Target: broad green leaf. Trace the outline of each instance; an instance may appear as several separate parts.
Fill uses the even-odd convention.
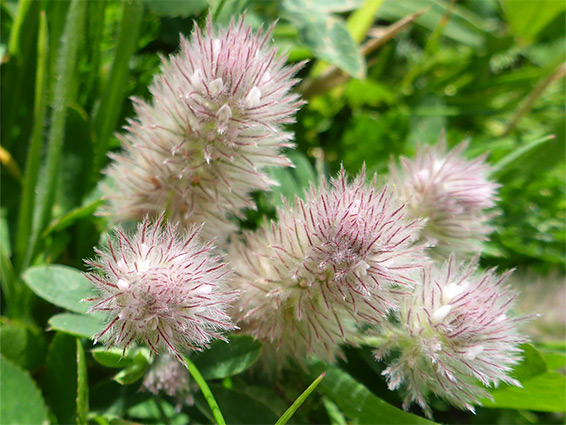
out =
[[[47,368],[45,384],[44,386],[46,397],[53,412],[57,418],[60,424],[72,424],[76,423],[77,415],[77,391],[78,387],[77,368],[77,351],[76,338],[70,335],[58,333],[55,336],[49,348],[47,360]]]
[[[39,424],[45,424],[49,423],[47,410],[45,402],[39,389],[34,381],[29,374],[0,355],[0,423],[4,425]]]
[[[302,4],[307,8],[311,10],[315,10],[319,11],[323,13],[338,13],[350,11],[357,9],[364,3],[364,0],[327,0],[323,1],[317,0],[301,0]]]
[[[133,362],[134,363],[120,371],[113,379],[117,382],[122,385],[129,385],[134,383],[143,377],[149,368],[150,364],[147,357],[143,353],[139,352],[135,357]]]
[[[36,295],[55,305],[77,313],[86,313],[89,308],[88,304],[81,301],[96,296],[93,285],[90,282],[79,270],[70,267],[59,265],[48,265],[46,266],[37,266],[29,268],[23,275],[23,279]]]
[[[212,343],[210,348],[202,352],[194,354],[191,359],[197,367],[206,380],[216,379],[220,379],[238,374],[247,369],[256,361],[259,356],[261,349],[261,343],[249,336],[241,335],[236,335],[231,337],[228,343],[221,341],[216,341]]]
[[[482,400],[483,407],[496,408],[505,408],[537,411],[546,412],[565,412],[566,410],[566,377],[558,372],[546,372],[521,382],[522,388],[519,387],[507,386],[490,391],[494,400]]]
[[[50,330],[54,330],[77,336],[91,339],[95,335],[104,329],[104,322],[99,318],[95,316],[69,313],[62,313],[51,317],[48,322]]]
[[[502,7],[515,36],[524,41],[530,42],[535,41],[538,33],[560,13],[566,9],[566,2],[562,1],[548,0],[525,1],[501,0]]]
[[[208,7],[208,0],[192,0],[188,1],[170,0],[143,0],[150,10],[160,16],[177,17],[189,17],[200,13]]]
[[[275,423],[278,419],[274,412],[266,405],[261,402],[250,397],[249,395],[228,389],[221,385],[212,384],[210,387],[218,404],[222,408],[222,412],[227,424],[258,424]],[[197,394],[195,398],[196,405],[202,413],[210,417],[209,409],[201,394]]]
[[[365,78],[366,71],[364,59],[358,47],[351,37],[342,20],[337,17],[324,13],[317,9],[308,7],[308,3],[303,0],[282,0],[283,14],[287,19],[298,27],[302,40],[312,51],[316,57],[336,66],[348,74],[356,78]]]
[[[317,363],[309,368],[311,377],[316,376],[326,370],[327,373],[325,378],[318,387],[320,392],[336,403],[350,421],[361,424],[426,424],[431,425],[435,423],[421,417],[405,412],[391,405],[373,394],[363,385],[357,381],[344,371],[337,367],[333,366],[327,366],[321,363]]]
[[[2,317],[0,320],[0,351],[5,358],[13,362],[18,366],[31,372],[35,371],[43,362],[46,354],[46,345],[45,338],[41,330],[32,325]]]
[[[133,351],[127,350],[125,356],[122,349],[113,347],[109,348],[100,347],[95,349],[91,350],[93,357],[97,362],[106,367],[113,368],[123,368],[132,365],[134,361]]]
[[[513,369],[513,377],[517,379],[521,382],[546,372],[547,370],[547,365],[541,353],[531,344],[524,344],[520,347],[523,351],[522,355],[523,357],[522,361]]]
[[[87,369],[85,354],[85,352],[80,339],[76,339],[76,350],[77,356],[76,360],[77,364],[77,423],[80,425],[84,425],[88,423],[89,403],[89,393]]]

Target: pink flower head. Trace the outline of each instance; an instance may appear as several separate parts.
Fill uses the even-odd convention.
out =
[[[479,272],[475,263],[458,262],[452,255],[445,264],[427,267],[422,274],[422,284],[417,285],[413,295],[404,299],[396,320],[386,324],[383,333],[386,337],[385,343],[376,354],[379,360],[392,352],[398,352],[398,356],[393,359],[383,373],[387,378],[391,391],[402,387],[406,392],[405,409],[413,402],[417,402],[430,417],[426,396],[432,393],[458,407],[474,411],[474,405],[490,395],[481,384],[488,386],[496,386],[501,382],[513,385],[521,385],[508,374],[520,358],[520,344],[526,340],[518,334],[517,327],[526,318],[515,318],[510,315],[510,308],[516,295],[504,282],[509,273],[497,277],[493,269],[486,272]]]
[[[181,222],[183,226],[205,223],[203,237],[210,238],[220,236],[224,239],[235,227],[227,220],[230,215],[241,216],[241,208],[253,207],[250,193],[255,190],[267,190],[274,182],[268,178],[264,168],[271,166],[292,166],[291,162],[281,152],[282,148],[292,146],[293,133],[284,131],[283,126],[294,121],[294,115],[302,103],[290,90],[297,81],[293,77],[303,65],[285,66],[286,56],[279,56],[270,42],[273,26],[256,34],[242,20],[231,23],[228,29],[216,29],[209,18],[204,33],[196,27],[190,39],[182,39],[180,52],[164,61],[161,74],[156,77],[149,89],[154,99],[150,102],[134,99],[137,117],[129,121],[122,139],[124,152],[110,156],[114,161],[106,173],[115,180],[115,188],[106,188],[106,197],[111,201],[106,211],[121,220],[139,220],[147,214],[156,215],[166,208],[170,218]]]
[[[245,234],[245,243],[234,243],[230,252],[230,259],[236,271],[233,283],[243,293],[234,313],[245,331],[267,344],[273,344],[280,358],[293,356],[300,360],[309,354],[331,359],[340,352],[338,345],[343,341],[355,344],[359,335],[357,324],[379,322],[397,303],[396,296],[410,285],[409,271],[423,266],[422,246],[412,246],[413,236],[420,229],[420,222],[405,220],[402,206],[392,201],[390,193],[386,188],[379,191],[364,183],[363,173],[350,183],[343,169],[338,177],[332,180],[330,187],[323,183],[320,189],[311,188],[306,194],[306,200],[295,199],[295,207],[287,205],[278,211],[279,221],[265,227],[258,232]]]
[[[97,256],[95,260],[85,262],[94,270],[86,275],[98,291],[99,297],[88,301],[96,302],[90,311],[104,311],[108,313],[108,325],[95,339],[105,339],[108,345],[126,348],[134,341],[147,345],[155,354],[165,350],[178,357],[188,349],[197,350],[206,345],[214,338],[222,338],[219,332],[235,328],[225,311],[236,294],[226,290],[225,283],[228,272],[218,256],[214,255],[211,243],[203,244],[198,240],[199,229],[194,227],[187,231],[182,231],[175,225],[163,225],[163,214],[152,225],[147,217],[133,236],[127,236],[118,228],[113,239],[108,238],[108,248],[101,250],[95,249]]]
[[[194,401],[191,392],[190,378],[188,370],[178,359],[168,353],[164,353],[156,358],[143,380],[143,388],[155,395],[163,393],[177,400],[177,409],[180,410],[183,404],[189,405],[193,405]],[[196,383],[192,383],[192,387],[196,387]]]
[[[453,252],[459,253],[476,252],[480,250],[478,242],[486,239],[492,229],[486,222],[494,215],[487,211],[495,206],[496,192],[499,185],[488,180],[490,168],[485,162],[485,155],[469,161],[461,157],[468,143],[462,143],[448,153],[443,137],[436,146],[419,146],[413,159],[401,158],[402,170],[398,170],[394,164],[389,167],[400,199],[407,204],[408,214],[412,217],[423,217],[428,220],[422,230],[421,238],[434,246],[434,251],[442,256],[447,257]]]

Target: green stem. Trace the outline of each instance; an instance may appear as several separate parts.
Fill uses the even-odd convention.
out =
[[[213,416],[215,420],[218,425],[227,425],[223,417],[219,407],[208,385],[198,369],[194,363],[186,356],[184,356],[185,364],[191,375],[199,387],[203,394],[212,412]]]
[[[79,0],[73,0],[68,11],[56,70],[54,92],[53,109],[48,137],[48,148],[45,169],[46,170],[44,184],[42,184],[36,200],[40,200],[38,219],[32,229],[30,241],[22,266],[22,270],[29,265],[33,259],[39,243],[41,233],[46,226],[50,219],[55,198],[56,186],[61,160],[66,119],[66,108],[71,102],[73,84],[72,83],[78,47],[82,38],[86,2]]]
[[[32,225],[33,213],[35,201],[35,191],[37,183],[41,159],[44,124],[48,99],[47,94],[49,67],[49,49],[47,19],[45,14],[42,10],[40,17],[37,54],[37,66],[35,92],[35,98],[32,136],[27,155],[18,222],[17,238],[15,247],[16,269],[20,271],[29,242]]]

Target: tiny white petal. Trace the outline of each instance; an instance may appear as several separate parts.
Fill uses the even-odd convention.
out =
[[[144,260],[136,262],[136,264],[138,272],[145,272],[149,270],[151,265],[151,264],[150,260]]]
[[[215,97],[222,93],[224,90],[224,84],[222,78],[220,78],[213,80],[209,85],[209,91],[211,96]]]
[[[484,346],[480,344],[476,345],[469,348],[468,349],[465,355],[464,355],[466,359],[471,360],[473,360],[480,354],[484,351]]]
[[[218,110],[217,115],[219,122],[224,124],[227,123],[232,116],[232,111],[229,105],[225,104]]]
[[[248,108],[253,108],[259,105],[260,104],[261,96],[261,90],[256,86],[254,86],[249,92],[245,100],[245,106]]]
[[[432,317],[433,322],[436,323],[442,322],[452,310],[452,305],[444,305],[436,310],[433,314]]]
[[[119,279],[117,282],[117,285],[120,290],[124,291],[128,289],[130,285],[131,284],[127,281],[123,279]]]

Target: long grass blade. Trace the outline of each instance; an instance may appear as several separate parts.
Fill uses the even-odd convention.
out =
[[[194,363],[186,356],[184,356],[184,360],[187,368],[189,372],[199,387],[208,403],[213,415],[215,420],[218,425],[226,425],[225,421],[218,405],[208,385],[198,369]]]
[[[38,210],[37,221],[33,226],[30,241],[22,267],[25,268],[32,260],[37,249],[41,232],[46,226],[50,219],[55,198],[56,185],[61,159],[66,118],[66,108],[71,102],[73,85],[72,81],[74,74],[78,47],[83,36],[86,2],[79,0],[73,0],[68,11],[56,69],[54,93],[53,108],[48,136],[47,153],[45,168],[45,179],[40,188],[36,202]]]
[[[19,214],[17,236],[15,245],[16,269],[21,266],[28,246],[32,225],[35,200],[35,193],[41,160],[43,135],[45,117],[48,100],[47,93],[49,69],[49,48],[47,18],[43,10],[40,17],[38,40],[34,112],[32,136],[27,154]]]
[[[103,165],[104,158],[108,149],[108,142],[112,133],[115,129],[119,116],[129,71],[128,65],[130,58],[135,51],[143,13],[143,5],[138,1],[128,1],[123,3],[122,17],[116,51],[106,84],[99,105],[94,113],[95,147],[95,154],[93,172],[97,173]]]
[[[311,384],[293,403],[283,414],[278,420],[275,425],[283,425],[287,423],[298,409],[304,402],[308,397],[320,383],[325,376],[327,372],[324,372],[314,380]]]

